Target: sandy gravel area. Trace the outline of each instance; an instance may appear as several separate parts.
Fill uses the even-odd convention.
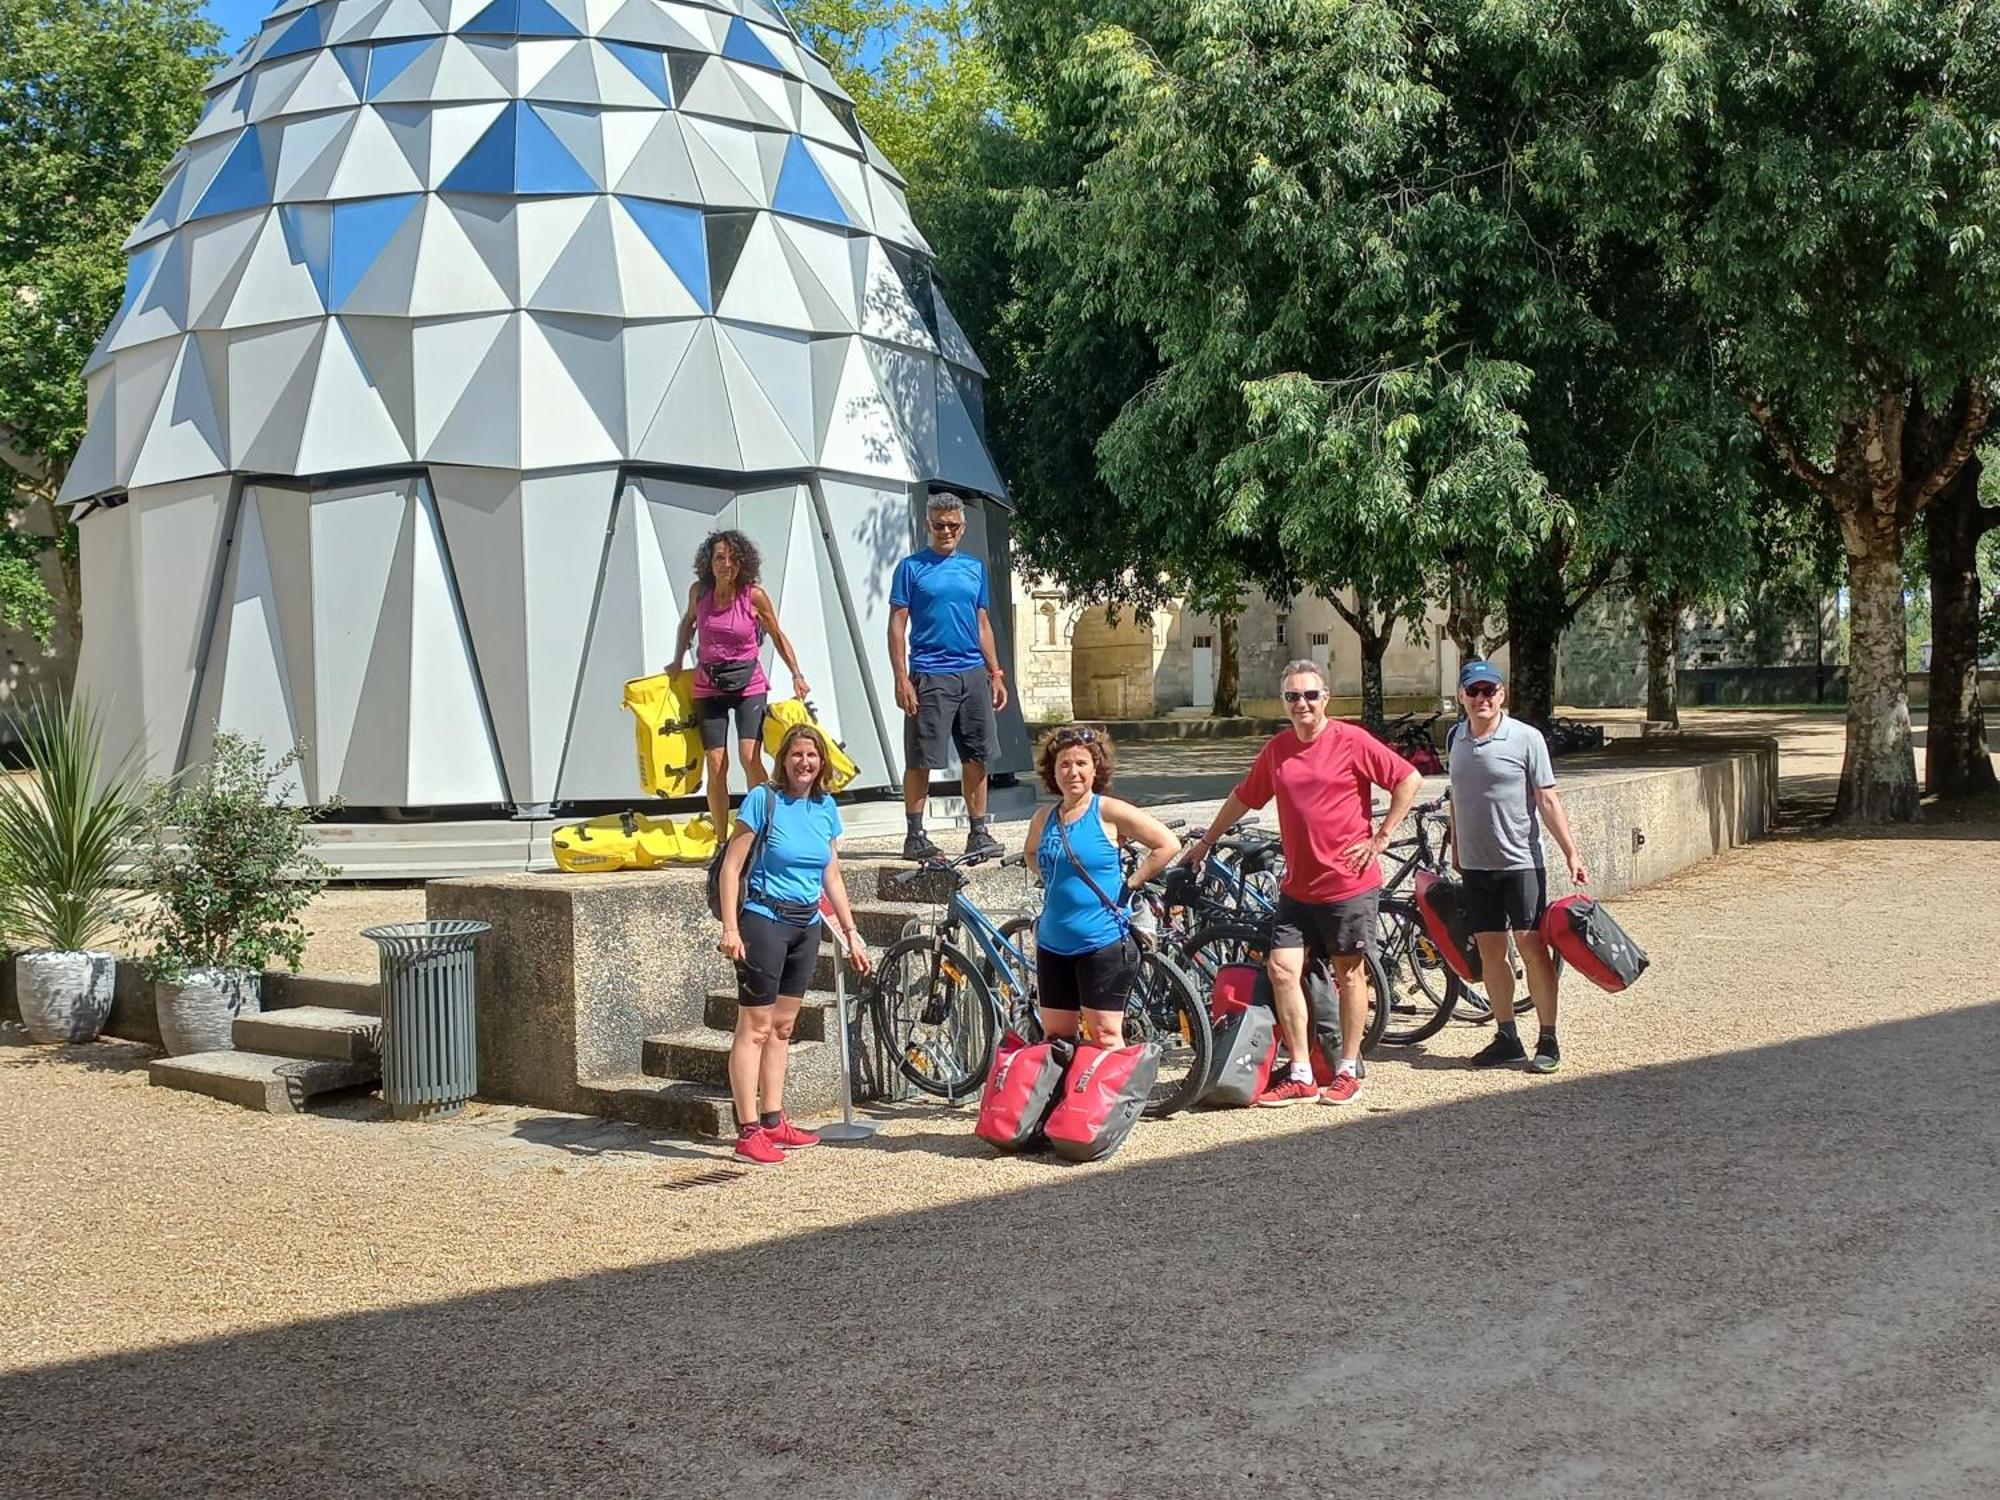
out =
[[[1917,832],[1848,840],[1801,828],[1617,903],[1656,966],[1630,995],[1571,994],[1562,1073],[1548,1080],[1464,1069],[1485,1033],[1455,1024],[1424,1050],[1383,1058],[1355,1106],[1196,1114],[1142,1127],[1116,1162],[1088,1168],[989,1158],[963,1113],[905,1108],[869,1148],[821,1148],[769,1172],[733,1174],[716,1148],[528,1111],[481,1110],[463,1124],[422,1127],[348,1116],[272,1119],[144,1085],[140,1048],[0,1049],[0,1418],[9,1490],[23,1495],[828,1496],[1650,1495],[1957,1496],[2000,1493],[1999,1211],[2000,903],[1992,894],[1997,821],[1937,821]]]

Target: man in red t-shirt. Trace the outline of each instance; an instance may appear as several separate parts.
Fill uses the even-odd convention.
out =
[[[1307,1102],[1346,1103],[1359,1090],[1358,1056],[1370,1001],[1365,957],[1375,950],[1381,873],[1377,861],[1417,796],[1422,778],[1417,768],[1365,730],[1327,719],[1328,684],[1320,667],[1309,661],[1294,661],[1283,670],[1282,693],[1292,728],[1267,742],[1246,776],[1183,858],[1204,859],[1220,832],[1275,798],[1285,866],[1267,963],[1278,1021],[1292,1058],[1288,1077],[1275,1081],[1256,1102],[1268,1106]],[[1341,1051],[1334,1078],[1322,1094],[1312,1079],[1310,1024],[1302,981],[1308,948],[1331,963],[1338,992]],[[1372,817],[1374,787],[1391,791],[1390,804],[1378,828]]]

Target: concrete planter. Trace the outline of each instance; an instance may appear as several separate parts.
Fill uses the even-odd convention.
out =
[[[256,971],[203,967],[188,970],[180,980],[155,982],[156,1013],[163,1046],[170,1056],[234,1049],[233,1024],[237,1017],[258,1014],[261,1009],[261,976]]]
[[[55,1044],[96,1040],[111,1011],[115,984],[115,960],[111,954],[97,951],[32,950],[18,954],[14,960],[16,995],[23,1023],[36,1042]]]

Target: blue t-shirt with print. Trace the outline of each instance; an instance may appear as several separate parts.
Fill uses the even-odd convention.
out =
[[[815,906],[821,895],[824,872],[833,855],[833,841],[842,834],[843,823],[832,797],[795,797],[779,792],[768,783],[746,796],[737,815],[742,826],[761,833],[769,816],[772,830],[755,865],[748,872],[750,894],[745,909],[779,921],[776,911],[758,899]]]
[[[945,557],[928,548],[903,560],[895,569],[890,596],[891,607],[909,609],[910,671],[914,674],[945,674],[976,670],[984,665],[978,626],[978,611],[991,608],[986,566],[977,558],[960,551]]]

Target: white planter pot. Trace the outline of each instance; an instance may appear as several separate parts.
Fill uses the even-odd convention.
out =
[[[169,1056],[234,1049],[233,1022],[240,1016],[259,1014],[261,1007],[261,975],[255,971],[206,967],[191,969],[178,981],[157,981],[155,985],[156,1013],[163,1045]]]
[[[23,1022],[33,1039],[42,1043],[86,1042],[97,1038],[109,1016],[114,998],[115,960],[111,954],[97,951],[29,950],[14,957],[16,994]]]

